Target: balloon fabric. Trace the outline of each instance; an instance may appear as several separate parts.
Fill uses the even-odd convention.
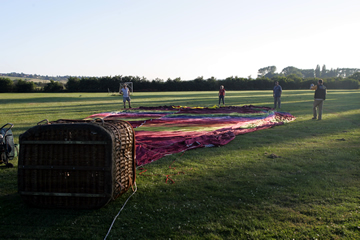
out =
[[[211,107],[192,107],[176,106],[142,107],[129,109],[119,112],[111,112],[95,114],[85,118],[90,119],[100,118],[112,120],[121,119],[129,122],[135,130],[136,146],[136,160],[138,166],[144,165],[150,163],[168,155],[197,148],[220,146],[225,145],[231,141],[238,135],[282,125],[285,123],[295,120],[294,116],[285,112],[277,112],[272,109],[273,108],[249,105],[241,106],[231,106],[218,108],[217,106]]]

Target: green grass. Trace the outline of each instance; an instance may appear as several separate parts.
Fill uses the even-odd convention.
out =
[[[289,112],[297,118],[294,122],[273,128],[238,136],[226,146],[193,150],[165,157],[144,167],[148,176],[137,175],[138,190],[120,214],[113,227],[108,239],[360,239],[360,96],[360,90],[329,90],[322,121],[311,120],[312,112],[313,92],[305,90],[284,91],[281,111]],[[25,205],[17,192],[17,159],[13,163],[16,167],[11,169],[0,167],[0,239],[104,239],[114,217],[131,194],[131,190],[99,210],[63,210],[30,208]],[[19,135],[43,119],[54,120],[62,118],[83,118],[94,113],[120,110],[122,105],[121,98],[104,93],[61,93],[57,94],[37,93],[33,94],[0,94],[0,124],[13,123],[16,143]],[[159,93],[133,93],[132,107],[168,105],[197,106],[212,106],[217,104],[217,92],[163,92]],[[227,91],[226,105],[244,105],[273,106],[272,91]],[[173,174],[174,184],[164,183],[167,174]],[[280,158],[268,158],[274,153]]]

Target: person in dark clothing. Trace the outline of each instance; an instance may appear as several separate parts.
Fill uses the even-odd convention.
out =
[[[273,89],[274,105],[274,110],[278,104],[278,106],[279,110],[281,107],[281,101],[282,87],[280,86],[278,81],[275,82],[275,87]]]
[[[326,88],[323,84],[323,80],[321,79],[319,79],[317,85],[313,85],[312,83],[310,90],[315,90],[313,108],[313,119],[316,120],[314,119],[322,120],[323,102],[325,101],[327,92]]]

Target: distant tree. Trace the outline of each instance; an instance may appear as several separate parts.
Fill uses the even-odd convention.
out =
[[[357,72],[355,73],[348,78],[354,79],[360,81],[360,72]]]
[[[302,74],[303,79],[304,78],[313,78],[315,76],[315,72],[314,69],[302,69],[300,70]]]
[[[351,78],[344,78],[346,79],[339,77],[335,77],[333,78],[326,78],[325,80],[324,78],[326,87],[330,89],[358,89],[359,87],[359,81]]]
[[[331,67],[331,69],[326,71],[326,75],[321,76],[324,78],[333,78],[338,76],[338,70],[336,69],[332,69]]]
[[[286,79],[285,83],[283,84],[284,86],[284,88],[289,89],[295,89],[299,88],[303,79],[299,76],[296,74],[291,74],[287,76]]]
[[[100,92],[101,90],[101,85],[99,79],[95,77],[91,77],[87,78],[81,78],[79,83],[79,87],[81,92]]]
[[[204,90],[208,90],[209,91],[217,88],[217,79],[213,76],[211,77],[207,79],[206,80],[205,88],[206,87]]]
[[[23,93],[34,92],[35,90],[35,86],[34,82],[30,82],[19,79],[18,81],[17,79],[17,82],[15,86],[15,91],[18,92]]]
[[[172,80],[171,78],[168,78],[164,85],[164,90],[169,91],[182,91],[183,89],[183,85],[181,81],[181,78],[179,77]]]
[[[315,71],[315,77],[320,78],[321,76],[320,65],[317,65]]]
[[[121,81],[121,77],[117,76],[113,77],[109,76],[107,76],[99,78],[100,90],[100,91],[105,92],[111,91],[112,92],[118,92],[119,90],[120,85]]]
[[[276,66],[267,66],[269,67],[260,68],[258,71],[258,77],[268,77],[270,78],[274,75],[276,70]]]
[[[326,66],[325,63],[322,67],[321,74],[321,76],[326,76],[327,72]]]
[[[69,77],[67,83],[65,85],[66,89],[70,92],[79,92],[80,90],[80,79],[76,77]]]
[[[207,82],[211,84],[215,84],[217,80],[213,75],[212,77],[211,77],[205,80],[207,81]]]
[[[359,71],[360,71],[360,69],[352,68],[338,68],[337,70],[339,78],[340,77],[345,78],[350,76]]]
[[[194,90],[198,89],[203,90],[205,89],[206,91],[206,82],[203,77],[204,76],[200,76],[198,77],[192,81],[191,81],[193,86],[192,89]]]
[[[164,80],[159,78],[155,78],[152,82],[158,82],[156,83],[164,82]]]
[[[46,84],[44,87],[44,91],[47,92],[59,92],[63,90],[64,88],[64,86],[59,82],[55,82],[54,80],[50,80],[50,83]]]
[[[13,91],[14,85],[12,80],[8,78],[6,78],[0,77],[0,92],[4,93],[11,92]]]
[[[279,75],[276,76],[275,75],[272,79],[271,77],[271,89],[273,89],[275,82],[278,81],[280,85],[284,88],[285,87],[286,89],[286,86],[287,78],[283,76]]]
[[[285,68],[284,68],[281,73],[285,75],[286,76],[288,76],[294,74],[302,78],[303,76],[303,75],[300,69],[290,66]]]
[[[255,80],[254,81],[250,80],[249,79],[248,83],[251,83],[252,87],[251,88],[259,90],[266,90],[273,89],[274,85],[274,81],[273,80],[266,77],[261,77],[263,78],[258,78]],[[243,86],[246,90],[247,85]]]

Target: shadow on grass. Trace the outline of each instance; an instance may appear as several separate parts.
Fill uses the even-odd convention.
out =
[[[166,157],[144,167],[150,174],[161,174],[161,176],[138,176],[137,181],[139,189],[120,214],[110,234],[109,239],[217,239],[293,239],[307,239],[320,234],[323,239],[347,238],[352,239],[359,239],[359,231],[357,227],[360,217],[358,213],[359,197],[359,175],[360,163],[349,151],[358,151],[356,156],[360,156],[357,135],[351,136],[352,132],[359,132],[359,127],[352,120],[359,117],[359,113],[347,114],[351,121],[342,118],[326,119],[326,113],[323,121],[302,120],[274,128],[238,136],[226,146],[218,148],[197,149],[185,153],[181,158],[179,154]],[[104,237],[114,217],[118,212],[129,195],[130,191],[101,209],[95,210],[67,210],[30,208],[25,206],[17,192],[16,171],[8,169],[0,169],[2,184],[8,186],[1,189],[0,202],[1,209],[0,214],[0,239],[98,239]],[[335,102],[331,106],[332,114],[355,109],[355,103],[345,108]],[[311,115],[311,105],[302,104],[300,109],[294,112]],[[166,174],[175,174],[182,171],[186,174],[170,176],[176,184],[165,184]],[[294,149],[283,151],[282,145],[292,145]],[[269,153],[275,153],[282,158],[268,158]],[[168,169],[170,164],[177,169]],[[337,140],[345,137],[346,142]],[[185,101],[180,101],[179,105],[184,105]],[[173,164],[174,159],[179,159]]]
[[[339,195],[348,194],[348,203],[357,202],[357,193],[350,190],[359,183],[359,179],[352,179],[352,174],[357,172],[354,167],[360,168],[360,164],[352,159],[343,159],[340,163],[336,155],[316,160],[306,160],[299,166],[297,160],[288,155],[280,159],[270,159],[262,155],[255,161],[235,161],[228,159],[219,164],[214,157],[229,154],[226,148],[208,149],[211,151],[196,150],[201,157],[181,158],[173,165],[177,170],[165,170],[173,160],[170,156],[149,167],[149,171],[164,172],[162,176],[138,176],[138,193],[132,198],[115,223],[110,235],[110,239],[116,238],[125,239],[133,238],[138,239],[180,238],[184,234],[190,234],[199,238],[213,234],[226,238],[248,236],[249,231],[258,232],[259,236],[275,237],[274,232],[264,231],[276,224],[288,223],[290,224],[301,223],[305,225],[319,226],[342,220],[334,215],[335,207],[343,201]],[[130,192],[100,210],[68,210],[27,208],[16,193],[0,198],[1,205],[4,210],[1,214],[2,225],[6,230],[0,232],[1,237],[15,238],[24,237],[30,238],[72,239],[99,238],[104,237],[112,220],[130,193]],[[165,175],[182,170],[187,174],[172,176],[176,184],[164,184]],[[300,156],[312,154],[310,149],[308,152],[293,152]],[[293,230],[301,231],[302,226],[294,226]],[[279,233],[278,237],[291,237],[283,233]],[[328,212],[323,210],[323,206],[329,206]],[[311,209],[307,208],[309,204],[313,205]],[[347,172],[346,177],[340,174]],[[325,218],[320,222],[319,217]],[[349,206],[353,210],[357,208]],[[332,216],[331,220],[326,218]]]
[[[288,238],[294,236],[293,231],[298,232],[300,238],[312,231],[309,226],[322,229],[324,238],[332,238],[343,235],[344,231],[326,230],[326,226],[333,223],[345,225],[349,221],[338,216],[338,205],[342,203],[343,211],[355,211],[358,204],[358,191],[354,191],[360,183],[358,176],[359,162],[340,151],[347,146],[347,142],[334,142],[329,145],[330,149],[324,149],[320,146],[309,149],[295,149],[291,152],[278,153],[277,145],[302,141],[298,135],[283,133],[290,124],[275,128],[239,136],[225,147],[193,150],[187,153],[172,164],[179,154],[167,157],[145,166],[150,174],[161,174],[161,176],[138,176],[138,191],[129,202],[115,223],[109,239],[137,239],[182,238],[184,234],[199,238],[211,238],[215,236],[229,239],[244,238]],[[30,208],[24,205],[19,196],[15,193],[0,197],[0,202],[3,210],[0,215],[3,231],[0,231],[0,238],[10,238],[95,239],[104,237],[113,219],[130,193],[129,192],[100,210],[67,210]],[[272,159],[263,153],[266,146],[270,146],[281,158]],[[166,174],[175,174],[182,170],[185,174],[171,176],[176,184],[165,184]],[[289,232],[277,231],[273,224],[285,225]],[[310,130],[305,132],[303,138],[313,138]],[[8,189],[17,189],[14,179]],[[344,125],[337,131],[349,130],[348,126]],[[275,136],[275,143],[266,137]],[[167,168],[171,163],[175,170]],[[344,195],[346,195],[346,205],[344,208]],[[357,236],[355,232],[347,236]],[[360,218],[354,214],[353,218]],[[300,127],[299,131],[305,130]]]

